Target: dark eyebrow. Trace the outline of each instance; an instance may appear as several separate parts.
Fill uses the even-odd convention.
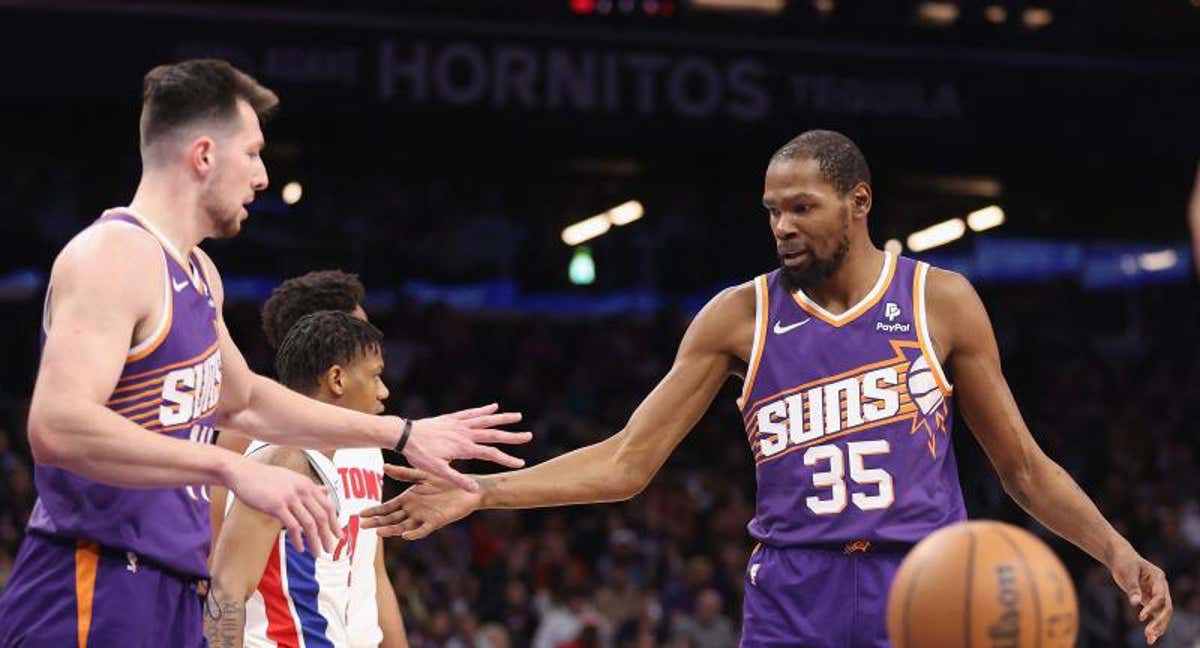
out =
[[[782,202],[788,202],[803,198],[806,198],[812,200],[818,200],[818,195],[803,191],[799,191],[797,192],[790,193],[782,195]],[[763,206],[770,208],[767,199],[764,195],[763,202]]]

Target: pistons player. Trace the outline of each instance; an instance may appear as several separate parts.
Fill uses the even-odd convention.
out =
[[[333,453],[333,465],[341,481],[343,508],[346,512],[349,525],[355,525],[358,540],[352,568],[356,576],[350,584],[349,638],[352,648],[394,648],[405,645],[406,638],[398,602],[385,567],[383,548],[374,529],[357,529],[359,511],[380,502],[383,464],[382,452],[376,448],[342,448]],[[276,350],[296,322],[305,315],[324,310],[342,311],[365,321],[367,316],[362,304],[366,290],[356,275],[337,270],[322,270],[291,278],[277,286],[262,307],[262,327],[267,343]],[[225,512],[225,489],[215,488],[212,497],[214,545],[221,529]],[[246,437],[221,430],[217,444],[242,454],[251,443]]]
[[[294,471],[326,487],[337,508],[344,536],[330,554],[311,545],[302,551],[289,544],[279,522],[232,498],[211,561],[212,578],[205,621],[206,635],[210,647],[336,646],[379,645],[381,637],[353,639],[353,615],[363,606],[351,596],[355,583],[374,585],[377,574],[382,574],[382,552],[376,539],[359,533],[358,519],[350,505],[353,499],[359,509],[372,492],[377,502],[382,480],[381,473],[334,467],[334,451],[297,450],[254,441],[245,453],[252,460]],[[278,377],[285,386],[323,402],[371,414],[381,413],[388,391],[381,378],[383,367],[380,332],[363,320],[341,311],[321,311],[301,317],[283,340],[275,358]],[[403,626],[389,586],[379,608],[391,612],[394,627],[388,645],[405,646]]]
[[[949,433],[955,400],[1012,498],[1036,519],[1107,566],[1145,624],[1145,638],[1152,643],[1165,631],[1172,610],[1164,572],[1146,560],[1110,525],[1072,478],[1040,449],[1024,423],[1001,370],[996,342],[983,304],[965,277],[875,248],[867,232],[872,193],[868,166],[856,144],[832,131],[807,131],[786,144],[771,157],[765,175],[763,206],[782,267],[714,296],[689,325],[671,370],[634,413],[624,429],[608,439],[528,469],[479,478],[480,493],[456,493],[434,479],[418,485],[382,507],[364,512],[366,524],[413,539],[480,508],[525,508],[627,499],[642,490],[711,403],[730,374],[743,378],[738,404],[757,472],[757,509],[748,529],[758,545],[746,570],[742,647],[886,647],[885,608],[890,583],[908,548],[937,529],[966,518]],[[420,472],[388,466],[389,475],[421,480]]]

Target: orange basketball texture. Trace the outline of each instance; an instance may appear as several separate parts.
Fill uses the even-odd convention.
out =
[[[1047,545],[1033,535],[1012,525],[990,521],[970,521],[941,529],[920,542],[905,559],[896,575],[889,595],[887,616],[888,632],[894,648],[1069,648],[1075,646],[1078,623],[1078,611],[1073,583],[1063,565]]]

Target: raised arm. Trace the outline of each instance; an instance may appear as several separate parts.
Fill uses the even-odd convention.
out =
[[[282,445],[315,449],[333,449],[345,447],[365,447],[394,448],[404,434],[406,422],[395,416],[375,416],[319,402],[290,390],[252,371],[230,336],[222,316],[217,321],[222,364],[222,387],[218,413],[219,427],[248,437]],[[468,489],[477,489],[476,483],[450,467],[449,461],[456,459],[477,459],[495,462],[510,468],[522,466],[524,462],[484,443],[523,444],[532,438],[528,432],[507,432],[494,428],[519,422],[520,413],[498,413],[495,404],[441,416],[413,421],[402,453],[411,464]],[[201,255],[219,313],[223,302],[223,285],[214,264],[205,255]]]
[[[209,648],[239,648],[243,646],[245,627],[245,605],[261,581],[268,560],[279,539],[281,527],[278,521],[245,505],[239,500],[235,500],[226,517],[210,558],[211,581],[205,604],[204,629]],[[302,451],[289,448],[270,447],[253,454],[256,460],[291,471],[317,483]]]
[[[477,478],[482,486],[479,494],[448,492],[443,485],[426,480],[385,504],[363,511],[364,526],[380,528],[381,535],[402,535],[407,539],[419,538],[480,508],[529,508],[616,501],[630,498],[642,491],[676,447],[706,411],[729,375],[745,367],[754,335],[754,290],[751,283],[725,290],[711,300],[688,327],[672,368],[640,405],[622,430],[605,440],[526,469]],[[424,478],[414,471],[387,466],[389,476],[409,480]]]
[[[964,418],[997,472],[1007,493],[1034,518],[1108,567],[1114,579],[1133,605],[1142,607],[1140,620],[1149,622],[1144,633],[1151,644],[1164,632],[1171,615],[1171,603],[1164,572],[1148,562],[1112,527],[1069,474],[1043,452],[1028,430],[1001,370],[999,352],[988,315],[973,287],[959,274],[936,270],[930,273],[928,288],[931,333],[940,356],[946,356],[946,365],[955,382],[955,394]]]

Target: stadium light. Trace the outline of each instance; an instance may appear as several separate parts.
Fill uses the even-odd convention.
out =
[[[1040,29],[1051,24],[1053,20],[1053,14],[1048,8],[1031,7],[1025,9],[1022,15],[1022,19],[1025,26],[1030,29]]]
[[[884,250],[895,255],[900,255],[903,251],[903,245],[900,240],[893,238],[885,242],[884,246]]]
[[[605,233],[610,229],[611,225],[606,213],[594,216],[566,227],[562,232],[562,241],[569,246],[575,246],[592,239]]]
[[[907,242],[908,248],[915,252],[920,252],[952,242],[962,237],[966,230],[966,225],[961,218],[954,218],[915,232],[908,237]]]
[[[644,206],[638,201],[632,200],[621,204],[606,211],[569,226],[562,231],[562,239],[565,244],[575,246],[592,239],[605,233],[613,226],[620,226],[629,224],[643,217],[644,213]]]
[[[1178,256],[1175,251],[1168,249],[1162,251],[1140,254],[1138,257],[1138,266],[1143,270],[1152,272],[1166,270],[1175,266],[1178,262]]]
[[[636,200],[632,200],[617,206],[606,212],[609,222],[613,225],[622,226],[640,219],[644,214],[644,208],[642,204]]]
[[[692,0],[690,4],[693,9],[720,11],[753,11],[772,14],[781,12],[786,7],[786,0]]]
[[[984,13],[986,19],[993,24],[1003,24],[1007,19],[1007,11],[1005,7],[1001,5],[990,5],[985,8]]]
[[[917,15],[920,20],[927,24],[942,27],[948,26],[956,22],[959,16],[959,7],[954,3],[942,1],[927,1],[919,4],[917,8]]]
[[[972,231],[979,232],[996,227],[1003,224],[1006,220],[1004,212],[1002,208],[996,205],[992,205],[972,212],[967,216],[967,223]]]
[[[299,202],[303,194],[303,189],[301,183],[297,181],[291,181],[284,185],[281,192],[282,200],[289,205],[293,205]]]

